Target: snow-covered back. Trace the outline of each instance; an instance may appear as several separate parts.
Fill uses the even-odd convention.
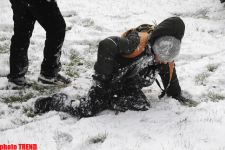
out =
[[[67,30],[62,57],[63,68],[62,73],[72,77],[73,83],[69,87],[59,88],[41,86],[36,83],[40,70],[40,66],[43,56],[43,51],[45,36],[45,32],[40,25],[36,23],[29,50],[29,71],[26,77],[35,84],[32,88],[20,91],[14,90],[6,90],[7,82],[6,76],[9,72],[9,53],[10,39],[13,33],[12,11],[9,0],[0,0],[0,7],[0,127],[0,144],[9,144],[30,143],[37,144],[39,150],[225,150],[225,52],[225,7],[217,0],[78,0],[58,0],[58,4],[67,23]],[[160,91],[156,84],[143,90],[153,106],[150,110],[143,112],[128,111],[117,115],[112,111],[107,110],[94,117],[78,119],[61,112],[52,111],[42,115],[33,115],[33,103],[38,97],[48,95],[60,91],[68,94],[75,99],[86,94],[92,83],[91,78],[93,71],[93,65],[96,60],[97,43],[108,36],[115,35],[120,35],[126,30],[144,23],[160,22],[170,16],[180,16],[186,24],[186,29],[182,44],[181,51],[176,63],[177,72],[181,87],[185,94],[200,103],[197,107],[191,107],[183,106],[174,99],[166,97],[160,100],[158,98]]]

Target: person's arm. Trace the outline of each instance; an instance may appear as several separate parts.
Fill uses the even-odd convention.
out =
[[[138,33],[134,33],[130,34],[126,37],[117,37],[115,36],[109,37],[101,41],[100,41],[98,49],[97,61],[95,64],[94,68],[96,73],[99,74],[103,75],[108,76],[112,75],[114,64],[115,59],[114,61],[116,55],[121,54],[129,54],[133,52],[137,47],[139,43],[140,39],[138,35]]]
[[[187,98],[182,94],[180,84],[179,86],[179,82],[177,76],[175,66],[174,68],[172,78],[170,82],[170,86],[167,88],[166,93],[167,95],[172,97],[173,98],[177,100],[184,105],[186,105],[191,107],[195,106],[194,107],[198,105],[199,103],[190,99],[191,98]],[[160,72],[159,74],[162,80],[164,87],[165,88],[166,88],[169,82],[169,66],[168,64],[165,64],[161,65],[161,66],[159,70]]]
[[[173,79],[171,79],[169,87],[166,89],[166,93],[168,96],[172,96],[174,98],[180,95],[181,95],[181,88],[179,84],[179,82],[177,76],[175,66],[173,71],[172,78]],[[164,86],[165,89],[168,85],[170,76],[169,68],[169,65],[167,64],[161,64],[159,70],[159,74],[162,80],[162,82]]]

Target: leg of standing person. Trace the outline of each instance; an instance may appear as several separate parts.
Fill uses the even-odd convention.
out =
[[[8,76],[9,82],[11,82],[17,85],[22,86],[26,85],[27,83],[25,79],[25,75],[28,69],[28,58],[27,53],[30,42],[30,38],[34,29],[35,19],[32,14],[31,15],[25,3],[20,2],[22,1],[14,0],[10,0],[10,1],[12,5],[13,14],[14,26],[14,35],[12,36],[10,50],[10,72]]]
[[[44,29],[45,29],[46,33],[46,38],[44,52],[44,58],[41,66],[41,70],[39,78],[39,80],[43,82],[43,83],[52,84],[66,84],[70,83],[70,80],[65,78],[59,74],[57,73],[60,71],[61,67],[60,56],[61,58],[61,49],[64,41],[65,35],[65,31],[66,25],[63,17],[57,5],[56,1],[36,0],[30,0],[29,2],[28,0],[29,8],[29,9],[32,14]]]

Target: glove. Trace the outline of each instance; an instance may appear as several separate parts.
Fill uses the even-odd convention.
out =
[[[183,105],[191,107],[196,107],[199,103],[188,98],[186,98],[180,94],[181,95],[175,96],[173,96],[171,97],[177,100]]]
[[[220,0],[221,3],[225,2],[225,0]]]

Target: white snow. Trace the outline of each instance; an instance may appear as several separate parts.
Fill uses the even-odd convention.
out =
[[[79,74],[78,76],[74,75],[72,85],[68,87],[59,89],[50,88],[45,90],[42,95],[40,91],[29,89],[22,91],[5,90],[0,90],[0,139],[0,144],[13,144],[28,143],[37,144],[39,150],[225,150],[225,59],[225,6],[216,0],[116,0],[57,0],[59,6],[66,21],[68,30],[63,48],[62,62],[63,66],[62,73],[67,75],[69,70]],[[176,100],[166,97],[160,100],[158,98],[160,91],[156,84],[143,90],[152,104],[152,108],[148,111],[142,112],[128,111],[117,115],[113,112],[107,110],[94,117],[79,119],[64,113],[52,111],[45,114],[32,117],[28,115],[32,110],[34,102],[38,97],[60,91],[64,92],[75,98],[85,95],[92,83],[91,78],[93,71],[93,65],[96,60],[96,54],[98,42],[107,37],[113,35],[119,36],[126,30],[144,23],[160,22],[165,19],[175,15],[180,16],[184,21],[186,25],[185,35],[183,39],[180,55],[176,62],[177,73],[183,91],[200,103],[197,107],[188,107],[180,105]],[[9,53],[10,39],[13,33],[13,26],[12,13],[10,2],[0,0],[0,89],[2,89],[8,85],[6,76],[9,72]],[[40,25],[36,24],[29,49],[29,71],[26,77],[34,83],[37,79],[39,72],[42,59],[45,36],[45,32]],[[7,102],[7,97],[29,95],[30,93],[34,94],[21,102]],[[72,65],[69,58],[72,55],[79,59],[80,65]],[[101,138],[104,142],[92,142]]]

